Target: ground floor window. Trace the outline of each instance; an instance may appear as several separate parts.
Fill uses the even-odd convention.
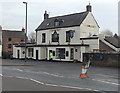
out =
[[[65,59],[65,48],[56,48],[56,59]]]
[[[32,58],[34,53],[33,50],[34,52],[33,48],[28,48],[28,55],[29,57],[32,56]]]

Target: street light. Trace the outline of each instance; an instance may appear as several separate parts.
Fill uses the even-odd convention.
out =
[[[26,45],[27,41],[27,2],[23,2],[26,6],[26,13],[25,26],[25,63],[26,61],[26,56],[27,54],[26,55],[27,49],[27,45],[26,47],[27,43]]]

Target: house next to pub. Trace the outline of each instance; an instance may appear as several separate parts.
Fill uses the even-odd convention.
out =
[[[15,30],[1,30],[1,32],[2,38],[1,36],[2,42],[2,49],[3,55],[1,56],[4,56],[4,53],[7,53],[9,56],[13,54],[13,45],[16,45],[25,43],[25,30],[23,27],[21,31]]]
[[[27,44],[26,47],[24,46],[26,45],[18,45],[14,46],[13,51],[13,57],[15,58],[24,59],[25,57],[25,47],[26,49],[27,48],[26,56],[28,59],[43,60],[49,60],[49,56],[50,52],[52,52],[54,57],[53,60],[60,61],[72,61],[76,60],[82,62],[83,60],[83,53],[92,52],[95,50],[99,50],[99,40],[98,36],[99,32],[99,26],[92,13],[92,7],[90,4],[86,6],[86,10],[83,12],[71,14],[60,16],[53,17],[49,17],[49,13],[48,15],[46,10],[44,14],[44,19],[42,23],[40,24],[36,30],[36,44]]]

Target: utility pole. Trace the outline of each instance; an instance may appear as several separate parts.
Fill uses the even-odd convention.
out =
[[[27,60],[27,58],[26,60],[27,52],[27,2],[23,2],[26,6],[26,13],[25,26],[25,64]]]

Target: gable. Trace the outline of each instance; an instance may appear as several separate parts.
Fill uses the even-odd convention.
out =
[[[86,19],[81,23],[83,24],[87,27],[96,28],[100,28],[92,13],[90,11],[89,13],[86,17]]]
[[[88,14],[90,12],[80,12],[82,13],[78,13],[67,15],[61,16],[49,18],[44,20],[38,27],[36,30],[36,31],[50,29],[59,28],[72,27],[76,26],[80,26],[80,25],[84,20]],[[57,20],[56,19],[61,23],[57,26],[56,27],[54,22]]]

